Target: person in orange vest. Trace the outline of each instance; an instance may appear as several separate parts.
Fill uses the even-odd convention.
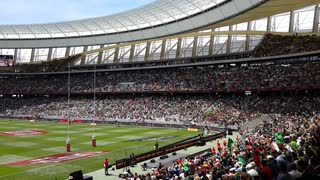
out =
[[[211,152],[212,150],[212,154],[216,154],[216,150],[213,146]]]
[[[227,146],[227,141],[225,139],[223,142],[224,147],[225,146]]]

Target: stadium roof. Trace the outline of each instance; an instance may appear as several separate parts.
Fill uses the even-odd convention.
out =
[[[166,37],[174,37],[193,32],[198,32],[202,30],[207,30],[255,20],[272,16],[280,13],[284,13],[312,5],[318,5],[320,0],[221,0],[159,0],[141,7],[113,15],[79,20],[54,23],[37,24],[15,25],[0,25],[0,48],[9,49],[20,48],[24,49],[31,48],[50,48],[105,45],[110,45],[149,40]]]
[[[5,39],[54,38],[60,38],[82,36],[105,34],[124,32],[148,28],[168,23],[177,21],[184,18],[189,17],[207,10],[230,0],[158,0],[154,2],[144,6],[121,13],[115,14],[114,15],[71,21],[54,23],[38,24],[16,25],[0,25],[0,39]]]

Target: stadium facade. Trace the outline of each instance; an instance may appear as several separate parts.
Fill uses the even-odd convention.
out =
[[[260,41],[266,32],[283,34],[305,33],[309,34],[319,33],[319,0],[200,0],[183,0],[177,1],[159,0],[142,7],[114,15],[73,21],[53,23],[20,25],[0,25],[0,55],[12,55],[16,63],[33,63],[66,57],[77,54],[82,54],[74,65],[96,64],[102,64],[143,61],[202,56],[248,51],[252,50]]]

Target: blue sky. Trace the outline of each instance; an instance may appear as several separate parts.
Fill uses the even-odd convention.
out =
[[[1,8],[0,17],[0,24],[23,24],[38,23],[55,22],[71,20],[93,17],[104,15],[108,15],[138,7],[150,3],[156,0],[1,0],[0,3]]]

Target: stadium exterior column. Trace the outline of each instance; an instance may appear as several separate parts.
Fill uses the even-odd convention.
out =
[[[18,56],[18,49],[14,49],[14,61],[17,62]]]
[[[211,56],[209,55],[213,55],[214,41],[214,35],[211,35],[210,38],[209,51],[208,55]],[[216,29],[212,29],[212,32],[216,31],[214,30]]]
[[[181,56],[181,52],[182,38],[178,38],[177,46],[176,53],[176,58],[179,58]]]
[[[98,56],[98,60],[97,64],[101,64],[103,55],[103,51],[99,51]],[[104,48],[104,45],[100,45],[100,48]]]
[[[166,57],[164,57],[166,49],[166,40],[165,38],[162,42],[161,50],[160,59],[164,59]]]
[[[120,62],[119,61],[119,47],[117,47],[116,49],[115,47],[114,58],[114,63]]]
[[[315,8],[314,18],[313,27],[313,32],[315,33],[319,32],[319,9],[320,11],[319,5],[316,5]]]
[[[135,54],[135,44],[132,44],[130,50],[129,62],[132,62]]]
[[[34,62],[35,52],[35,48],[32,48],[31,53],[31,55],[30,62]]]
[[[192,53],[192,57],[195,57],[197,54],[197,50],[198,40],[198,36],[194,36],[194,39]]]
[[[294,20],[294,15],[295,15],[294,11],[292,11],[291,10],[290,15],[289,19],[290,17],[289,26],[289,32],[292,33],[294,29],[294,23],[295,25]]]
[[[53,48],[49,48],[48,55],[47,56],[47,60],[51,60],[52,58],[52,56]]]
[[[245,50],[245,51],[249,51],[250,47],[251,36],[250,35],[246,35]],[[247,27],[247,31],[251,31],[252,23],[253,22],[249,21]]]
[[[147,42],[146,47],[146,49],[144,59],[146,61],[150,60],[149,59],[150,50],[151,42]]]
[[[226,53],[231,53],[231,47],[232,39],[232,35],[228,35],[228,37],[226,47]],[[232,25],[230,26],[229,27],[229,31],[232,31],[233,27],[232,29]]]
[[[68,57],[70,53],[70,47],[68,47],[66,48],[65,57]]]
[[[267,27],[266,31],[269,32],[271,32],[271,27],[272,17],[271,16],[267,18]]]
[[[82,55],[84,56],[81,58],[81,63],[79,64],[84,65],[86,62],[85,63],[86,59],[86,55]],[[83,52],[86,52],[88,50],[88,46],[84,46]]]

